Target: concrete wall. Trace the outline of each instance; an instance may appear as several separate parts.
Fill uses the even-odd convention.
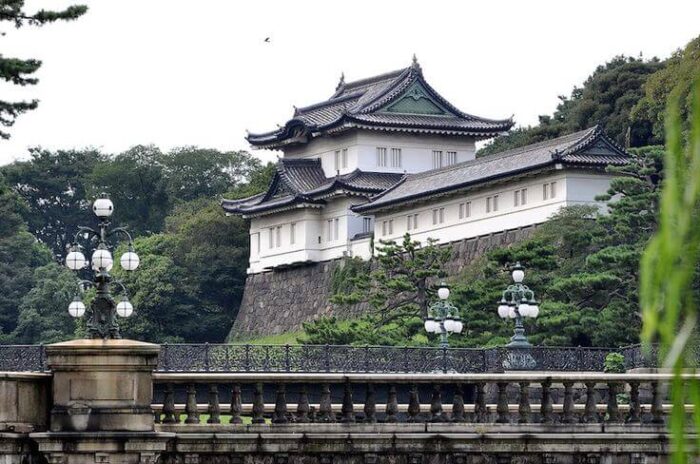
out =
[[[247,279],[240,308],[228,340],[251,338],[255,336],[277,334],[300,329],[303,322],[310,321],[324,315],[335,315],[342,318],[351,317],[362,313],[366,308],[362,305],[340,309],[334,308],[327,302],[331,295],[331,283],[333,270],[342,265],[342,258],[293,268],[264,273],[250,274]],[[507,246],[529,237],[536,226],[527,227],[453,242],[446,245],[452,247],[452,256],[446,267],[448,273],[454,274],[459,272],[476,258],[481,256],[489,250],[499,247]],[[369,240],[357,241],[355,254],[359,256],[366,246],[368,254]]]

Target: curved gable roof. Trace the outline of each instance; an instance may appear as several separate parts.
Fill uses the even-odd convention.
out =
[[[354,128],[457,135],[465,135],[481,139],[492,137],[511,128],[513,124],[512,118],[500,120],[487,119],[462,112],[444,98],[428,84],[418,63],[414,61],[411,67],[348,83],[342,78],[335,92],[328,100],[312,105],[295,109],[293,116],[283,127],[266,133],[248,134],[247,139],[251,145],[262,148],[279,148],[286,145],[307,143],[311,139],[328,133],[348,130]],[[413,104],[400,105],[402,98],[410,102],[413,97]],[[440,111],[427,111],[428,108],[438,108]]]

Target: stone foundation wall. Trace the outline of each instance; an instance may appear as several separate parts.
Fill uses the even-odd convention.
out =
[[[347,308],[333,308],[328,301],[331,295],[331,281],[334,269],[342,265],[343,260],[339,259],[289,269],[249,275],[247,279],[240,308],[229,337],[229,341],[242,340],[252,337],[270,335],[299,330],[304,322],[313,320],[324,315],[346,318],[360,314],[366,309],[366,305],[362,304]],[[492,249],[511,245],[529,237],[537,227],[531,226],[445,244],[452,249],[452,255],[446,266],[449,275],[457,274],[472,262]]]

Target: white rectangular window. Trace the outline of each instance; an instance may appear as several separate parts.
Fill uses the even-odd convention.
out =
[[[342,168],[341,167],[341,150],[335,150],[334,155],[334,170],[337,171]]]
[[[459,205],[459,219],[462,219],[470,217],[471,213],[471,202],[464,202]]]
[[[255,234],[251,234],[251,250],[254,250],[255,255],[260,253],[260,233],[253,233]]]
[[[268,247],[270,249],[274,248],[274,228],[269,228],[268,233],[269,231],[268,236],[269,240]]]
[[[382,221],[382,236],[386,236],[387,234],[387,221]]]
[[[407,230],[414,230],[418,228],[418,214],[412,214],[407,216]]]
[[[296,223],[291,223],[290,226],[290,244],[293,245],[295,244],[295,237],[296,227]]]
[[[376,151],[377,155],[377,166],[380,167],[386,167],[387,165],[387,149],[384,147],[377,147]]]
[[[544,185],[543,183],[543,192],[542,197],[543,195],[543,200],[547,200],[549,197],[549,184],[545,183]]]
[[[521,205],[526,205],[527,203],[527,189],[521,189],[520,192],[520,201]]]
[[[418,214],[414,214],[413,217],[413,227],[414,229],[418,229],[419,224],[418,221],[419,216]]]
[[[372,230],[372,219],[367,217],[366,217],[364,218],[363,219],[363,233],[370,233]]]
[[[333,241],[333,221],[334,220],[331,219],[327,220],[327,240],[330,241],[328,242]]]
[[[334,236],[334,240],[338,240],[339,238],[339,218],[335,218],[337,219],[334,219],[334,224],[333,228]]]
[[[388,231],[389,235],[392,235],[393,233],[393,220],[389,220],[388,223]]]
[[[487,197],[486,202],[486,212],[488,213],[498,211],[498,195],[495,195]]]
[[[442,224],[444,221],[444,208],[438,208],[440,209],[435,209],[432,211],[433,215],[433,225]]]
[[[282,228],[283,227],[280,226],[276,227],[276,247],[280,247],[281,245],[281,232]]]
[[[463,219],[465,216],[465,203],[460,203],[459,206],[459,216],[458,214],[459,219]]]
[[[342,149],[341,156],[341,168],[347,168],[348,164],[348,149]]]
[[[448,166],[453,165],[457,163],[457,152],[453,151],[447,151],[446,154],[446,165]]]
[[[443,166],[443,152],[440,150],[433,150],[433,168],[435,169],[442,168]]]
[[[520,202],[520,190],[515,190],[514,193],[514,205],[515,207],[519,206]]]
[[[394,167],[401,167],[402,165],[402,152],[401,148],[392,148],[391,151],[391,166]]]
[[[556,197],[557,183],[558,182],[551,182],[550,185],[550,198],[554,198]]]

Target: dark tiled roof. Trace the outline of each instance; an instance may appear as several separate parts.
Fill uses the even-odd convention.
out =
[[[492,120],[464,113],[452,105],[435,91],[424,79],[420,66],[415,61],[411,67],[345,84],[342,79],[335,92],[328,100],[309,106],[295,109],[293,116],[283,127],[267,133],[249,134],[247,138],[252,145],[264,148],[276,148],[295,143],[306,143],[311,139],[332,131],[336,132],[357,128],[463,135],[473,136],[480,139],[492,137],[511,128],[513,124],[512,119]],[[405,91],[417,83],[445,112],[440,116],[380,111],[402,97]]]
[[[342,191],[367,195],[377,194],[386,190],[403,178],[403,174],[375,172],[367,172],[356,170],[350,173],[330,178],[326,178],[319,159],[282,159],[278,160],[276,172],[272,181],[266,192],[243,199],[237,200],[222,200],[222,206],[225,211],[233,214],[252,215],[278,210],[305,204],[312,205],[321,205],[325,204],[324,198],[338,191]]]
[[[624,164],[630,156],[596,127],[554,139],[506,151],[444,168],[406,176],[404,180],[388,190],[372,198],[370,202],[353,208],[356,212],[370,212],[433,195],[443,194],[501,178],[514,175],[560,163],[573,166],[605,166],[611,164]]]

